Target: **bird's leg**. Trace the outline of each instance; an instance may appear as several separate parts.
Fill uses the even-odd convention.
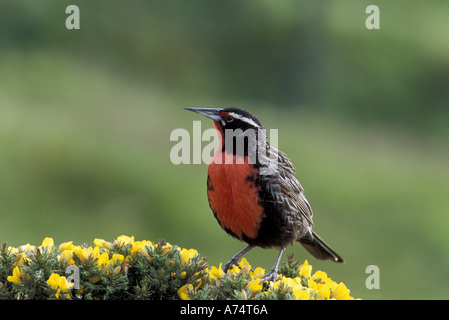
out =
[[[223,270],[225,272],[233,267],[233,265],[237,265],[238,264],[238,260],[242,257],[254,247],[254,246],[249,245],[235,255],[224,265]]]
[[[270,272],[270,273],[261,278],[261,283],[267,281],[276,281],[279,275],[278,273],[278,269],[281,258],[285,249],[286,248],[282,248],[280,251],[274,266],[273,267]]]

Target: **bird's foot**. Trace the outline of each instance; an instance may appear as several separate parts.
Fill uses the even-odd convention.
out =
[[[270,282],[270,281],[274,282],[278,279],[279,275],[279,273],[275,270],[272,269],[270,272],[271,273],[266,274],[265,276],[261,278],[260,282],[262,283],[267,281]]]
[[[234,265],[238,266],[238,261],[237,261],[233,258],[227,262],[223,267],[222,269],[225,273],[230,269],[232,269]]]
[[[249,245],[235,255],[226,263],[222,269],[225,273],[235,265],[238,266],[238,262],[240,258],[241,258],[249,251],[254,247],[251,245]]]

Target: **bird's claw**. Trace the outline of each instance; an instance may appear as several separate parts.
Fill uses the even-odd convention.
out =
[[[234,265],[238,265],[238,262],[233,259],[232,259],[226,263],[223,267],[222,269],[225,273],[230,269],[232,269]]]
[[[267,274],[260,279],[261,284],[262,283],[267,281],[270,282],[274,282],[278,279],[279,275],[280,274],[276,271],[278,270],[271,270],[270,273]],[[238,262],[233,259],[232,259],[226,263],[223,267],[222,269],[225,273],[235,265],[238,265]]]
[[[268,281],[269,282],[275,282],[279,276],[279,273],[275,270],[271,270],[268,274],[261,278],[261,283]]]

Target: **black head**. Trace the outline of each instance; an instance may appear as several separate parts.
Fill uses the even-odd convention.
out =
[[[228,154],[244,156],[249,156],[250,163],[255,164],[259,163],[258,158],[258,152],[261,148],[270,147],[265,134],[265,129],[256,116],[245,110],[240,108],[230,107],[232,108],[183,108],[201,114],[213,120],[215,128],[221,133],[221,150]]]
[[[258,119],[258,118],[249,112],[241,108],[230,107],[232,108],[184,108],[184,109],[196,112],[205,116],[211,119],[215,122],[217,129],[220,128],[223,133],[225,129],[240,129],[245,132],[248,129],[256,130],[261,129],[265,129]]]

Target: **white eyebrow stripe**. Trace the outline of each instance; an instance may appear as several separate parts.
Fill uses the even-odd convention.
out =
[[[250,125],[256,128],[259,128],[259,125],[252,120],[252,119],[245,117],[242,116],[233,112],[228,113],[235,118],[244,122],[245,122]]]

